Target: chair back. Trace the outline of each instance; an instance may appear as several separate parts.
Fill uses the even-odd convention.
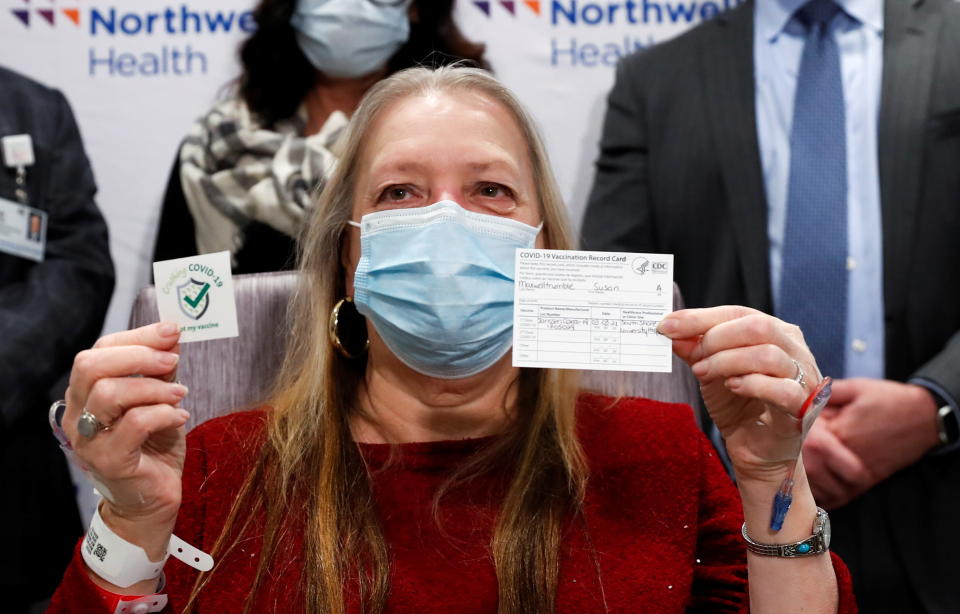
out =
[[[235,411],[255,407],[267,400],[284,355],[287,324],[287,307],[297,280],[296,271],[234,275],[239,337],[181,344],[181,357],[178,368],[178,380],[190,389],[183,406],[191,412],[188,429],[214,417]],[[135,300],[129,326],[134,328],[157,322],[159,318],[155,286],[148,286],[140,291]]]
[[[287,307],[297,281],[297,273],[292,271],[234,276],[239,332],[239,337],[182,344],[178,378],[190,391],[183,405],[192,413],[187,429],[220,415],[257,406],[267,400],[284,355],[288,326]],[[615,396],[641,396],[669,402],[686,403],[696,408],[699,401],[698,386],[688,366],[673,356],[673,373],[653,373],[590,371],[584,373],[583,388]],[[149,286],[140,291],[135,301],[130,320],[130,327],[135,328],[159,321],[155,287]],[[674,305],[676,309],[682,308],[683,302],[678,288],[674,284]]]

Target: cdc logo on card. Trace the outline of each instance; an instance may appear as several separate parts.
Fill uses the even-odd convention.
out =
[[[631,264],[631,268],[633,272],[641,276],[643,276],[649,272],[650,266],[650,261],[646,258],[641,256],[634,259]]]

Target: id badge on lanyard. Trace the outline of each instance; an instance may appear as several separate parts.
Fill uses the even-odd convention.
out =
[[[26,176],[27,168],[33,165],[35,161],[32,140],[29,134],[22,134],[1,137],[2,149],[5,166],[15,169],[16,173],[15,201],[0,198],[0,252],[42,263],[44,257],[48,219],[47,212],[30,206],[26,185]]]

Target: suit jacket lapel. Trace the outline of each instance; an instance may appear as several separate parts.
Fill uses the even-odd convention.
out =
[[[901,314],[906,304],[906,288],[919,201],[927,118],[936,58],[936,46],[940,25],[938,18],[933,12],[925,10],[923,0],[887,0],[885,11],[882,91],[878,138],[882,220],[885,312],[890,316]]]
[[[748,3],[719,16],[709,25],[713,30],[712,37],[706,37],[700,50],[709,124],[720,158],[728,205],[740,257],[748,305],[770,312],[773,308],[770,287],[767,229],[767,206],[756,130],[753,49],[753,2]]]

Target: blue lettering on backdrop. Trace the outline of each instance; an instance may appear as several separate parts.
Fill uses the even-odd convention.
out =
[[[117,37],[186,35],[190,37],[201,35],[249,34],[255,31],[256,24],[251,10],[209,10],[193,9],[187,3],[150,10],[132,10],[128,7],[90,8],[88,23],[90,37]],[[114,47],[90,47],[88,57],[88,73],[90,77],[119,77],[184,76],[208,73],[208,55],[190,44],[182,45],[163,45],[155,50],[130,52]]]
[[[552,0],[550,4],[551,22],[553,26],[587,26],[595,33],[598,26],[650,25],[659,24],[686,26],[711,19],[726,10],[736,7],[746,0],[608,0]],[[589,67],[614,67],[620,59],[636,51],[650,47],[659,42],[652,33],[641,36],[627,34],[620,40],[605,42],[589,42],[573,37],[563,40],[556,37],[551,38],[550,49],[550,66]]]
[[[147,52],[137,54],[118,51],[112,47],[100,56],[94,48],[89,49],[89,73],[90,77],[105,76],[132,77],[141,76],[145,77],[167,75],[180,76],[196,74],[206,74],[208,67],[207,57],[204,53],[194,50],[189,44],[183,49],[165,45],[157,53]]]
[[[591,42],[579,43],[576,38],[571,37],[568,43],[564,44],[555,38],[551,39],[551,58],[550,62],[551,66],[566,65],[573,67],[595,67],[599,66],[614,67],[621,58],[634,52],[654,45],[656,41],[652,35],[648,35],[645,39],[628,35],[623,37],[622,43],[609,42],[600,44]]]
[[[160,11],[137,12],[133,11],[121,12],[114,8],[103,10],[95,8],[90,8],[90,33],[93,37],[99,34],[116,35],[134,35],[162,33],[171,34],[206,34],[229,33],[235,29],[250,34],[257,28],[251,11],[194,11],[184,4],[177,9],[168,7]]]
[[[582,24],[591,26],[619,24],[691,24],[697,19],[708,20],[720,13],[741,4],[744,0],[622,0],[615,2],[607,2],[575,0],[552,0],[550,13],[552,25],[577,25]]]

